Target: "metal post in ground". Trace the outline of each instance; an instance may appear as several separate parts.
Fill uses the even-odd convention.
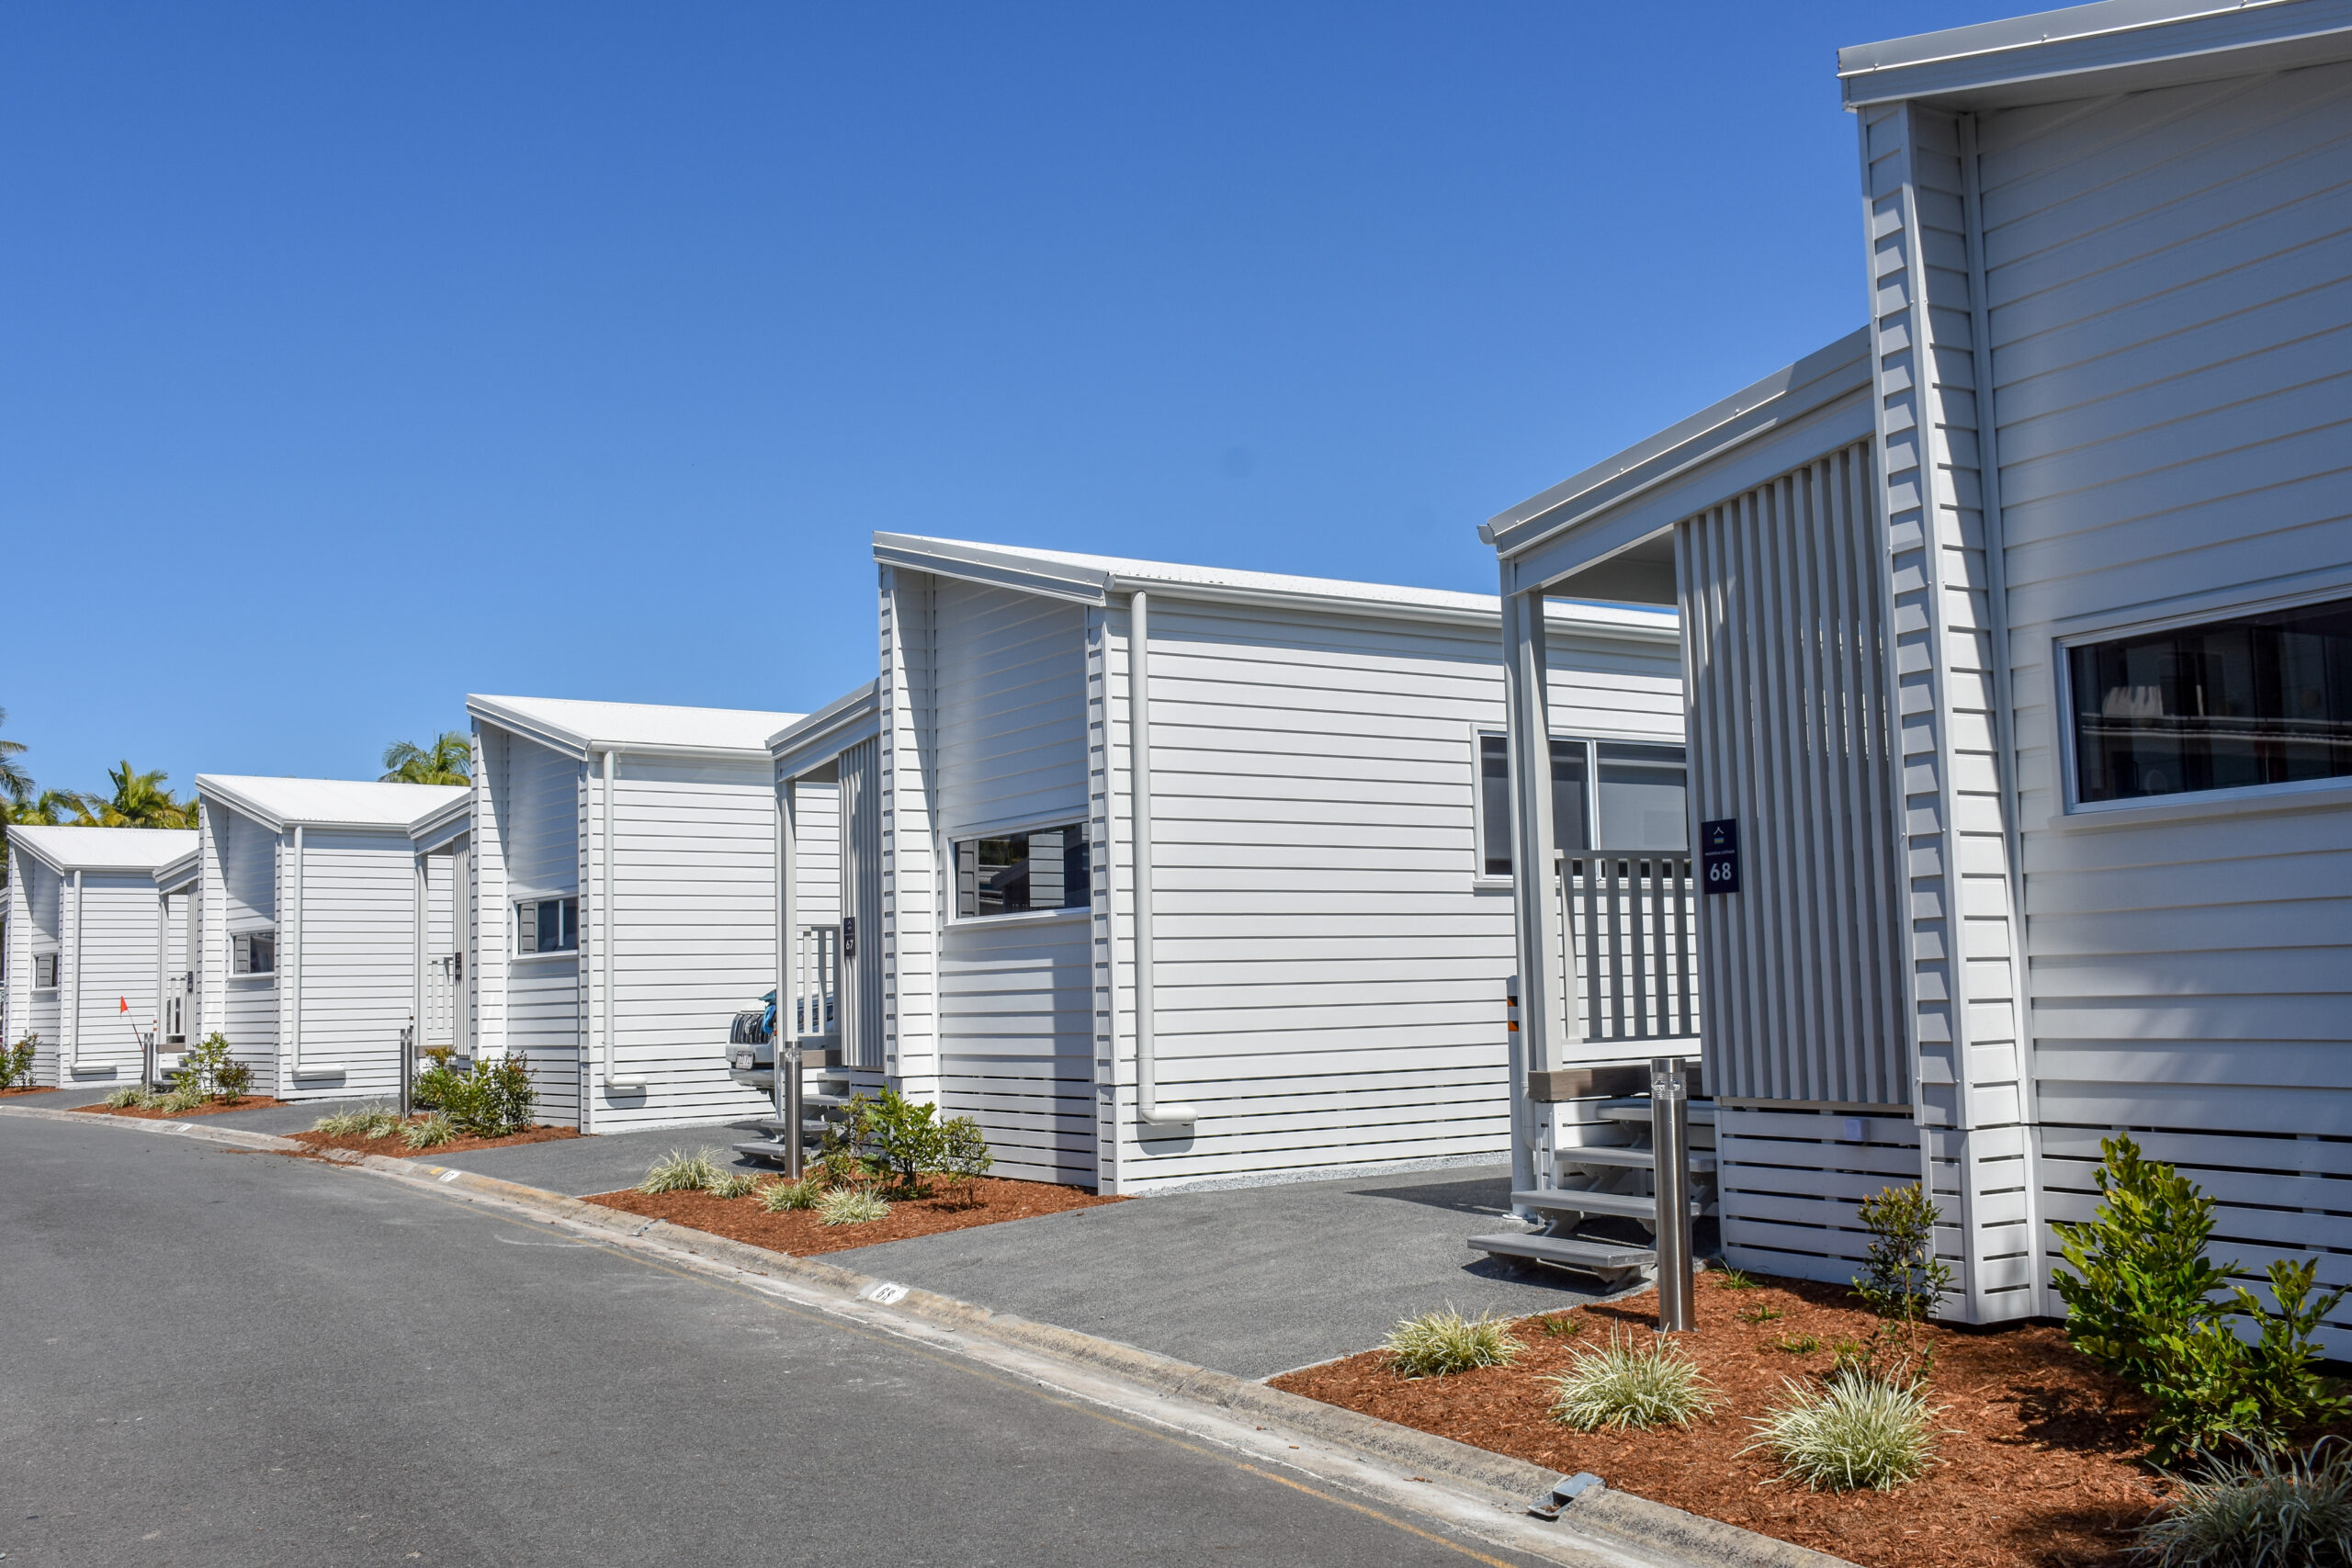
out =
[[[1690,1211],[1688,1087],[1682,1057],[1657,1057],[1651,1061],[1652,1122],[1657,1224],[1657,1328],[1660,1333],[1690,1331],[1695,1328],[1692,1223]]]
[[[399,1096],[398,1113],[404,1122],[412,1113],[414,1044],[417,1027],[413,1023],[401,1030],[400,1038]]]
[[[774,1057],[782,1086],[786,1178],[796,1181],[802,1179],[804,1171],[803,1123],[805,1087],[802,1069],[802,1049],[797,1042],[787,1043],[782,1036],[786,1017],[785,1008],[779,1005]]]

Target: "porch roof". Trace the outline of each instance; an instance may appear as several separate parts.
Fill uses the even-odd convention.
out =
[[[411,822],[409,829],[413,846],[421,853],[441,848],[470,828],[472,792],[469,787],[447,803]]]
[[[1841,49],[1837,68],[1848,108],[1906,99],[1918,99],[1949,109],[1983,109],[2107,95],[2352,58],[2352,0],[2102,0],[2091,4]]]
[[[469,795],[468,786],[239,775],[198,775],[196,782],[199,795],[230,806],[276,831],[293,826],[405,829],[422,815],[442,809]]]
[[[770,736],[766,747],[775,762],[778,782],[799,774],[879,732],[879,681],[869,682]]]
[[[1501,557],[1510,592],[1555,591],[1572,575],[1580,596],[1639,603],[1673,604],[1673,557],[1665,533],[1683,518],[1819,455],[1872,434],[1869,328],[1865,326],[1490,519],[1478,533]]]
[[[200,867],[200,852],[192,845],[186,852],[154,868],[153,876],[159,892],[169,893],[193,885],[198,878]]]

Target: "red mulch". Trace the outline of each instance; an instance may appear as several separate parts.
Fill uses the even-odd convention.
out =
[[[1776,1478],[1777,1463],[1762,1450],[1743,1454],[1755,1418],[1781,1399],[1784,1378],[1815,1378],[1831,1369],[1833,1340],[1869,1337],[1875,1322],[1842,1287],[1761,1279],[1754,1290],[1725,1289],[1715,1275],[1702,1275],[1697,1290],[1699,1330],[1679,1339],[1718,1394],[1718,1410],[1686,1430],[1581,1434],[1549,1420],[1550,1386],[1539,1380],[1566,1368],[1579,1347],[1606,1342],[1612,1324],[1647,1341],[1655,1321],[1655,1292],[1546,1315],[1582,1325],[1576,1336],[1545,1334],[1543,1316],[1520,1319],[1515,1331],[1528,1348],[1518,1364],[1414,1381],[1395,1374],[1375,1350],[1279,1377],[1273,1386],[1570,1473],[1589,1470],[1612,1487],[1878,1568],[2065,1568],[2120,1562],[2160,1496],[2124,1391],[2088,1365],[2053,1325],[1930,1326],[1939,1464],[1918,1481],[1891,1492],[1817,1493]],[[1776,1341],[1816,1339],[1814,1350],[1782,1351]],[[1742,1321],[1760,1310],[1780,1314],[1766,1321]]]
[[[491,1139],[464,1134],[447,1143],[423,1149],[410,1149],[397,1133],[373,1138],[358,1134],[332,1134],[314,1131],[297,1132],[284,1135],[316,1151],[331,1148],[394,1157],[430,1161],[444,1155],[576,1138],[582,1135],[575,1128],[537,1124],[518,1133]]]
[[[1007,1179],[981,1178],[973,1182],[969,1198],[944,1190],[930,1199],[892,1201],[888,1217],[865,1224],[826,1226],[809,1210],[766,1213],[756,1197],[723,1199],[700,1191],[647,1194],[629,1190],[596,1195],[587,1201],[781,1252],[808,1256],[1125,1201],[1073,1187]]]
[[[0,1098],[51,1092],[58,1092],[58,1086],[22,1086],[4,1089],[0,1089]]]
[[[94,1104],[72,1108],[77,1111],[137,1119],[148,1119],[175,1122],[230,1111],[266,1108],[288,1103],[270,1096],[248,1095],[230,1100],[209,1100],[190,1111],[174,1111],[158,1109],[113,1108]]]

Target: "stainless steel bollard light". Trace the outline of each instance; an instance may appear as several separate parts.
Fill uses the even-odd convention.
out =
[[[1657,1057],[1651,1061],[1654,1177],[1658,1227],[1656,1239],[1658,1303],[1657,1329],[1662,1333],[1695,1330],[1692,1224],[1690,1210],[1688,1087],[1682,1057]]]
[[[775,1067],[781,1080],[782,1120],[786,1123],[783,1134],[785,1142],[785,1172],[788,1180],[801,1180],[804,1171],[804,1150],[802,1137],[805,1088],[802,1071],[802,1050],[797,1043],[787,1045],[781,1038],[775,1042],[774,1053]],[[779,1008],[778,1023],[785,1021]]]
[[[413,1023],[401,1031],[400,1050],[398,1114],[404,1122],[412,1113],[414,1050],[417,1027]]]

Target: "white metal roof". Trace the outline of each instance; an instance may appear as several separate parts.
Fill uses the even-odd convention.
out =
[[[6,829],[9,841],[33,854],[55,870],[151,872],[196,851],[198,835],[191,829],[11,825]]]
[[[1847,48],[1838,52],[1838,74],[1848,107],[1916,97],[1949,107],[1991,107],[2148,88],[2352,57],[2352,0],[2100,0],[2092,4]]]
[[[879,731],[879,682],[878,679],[856,688],[769,737],[765,746],[776,763],[779,781],[822,762]]]
[[[805,716],[794,713],[635,704],[569,699],[473,694],[466,699],[471,716],[579,757],[607,750],[643,754],[739,755],[765,759],[769,737]]]
[[[411,839],[420,851],[437,849],[470,828],[471,790],[464,789],[446,804],[421,815],[408,823]]]
[[[1496,620],[1500,604],[1494,595],[1193,566],[876,532],[873,544],[877,560],[922,571],[1005,586],[1093,604],[1108,604],[1113,594],[1159,589],[1173,590],[1181,597],[1418,619]],[[1554,602],[1547,605],[1547,619],[1591,631],[1635,636],[1673,635],[1676,618],[1672,612],[1615,605]]]
[[[283,829],[293,825],[400,829],[470,794],[466,786],[231,775],[198,775],[196,782],[200,795],[220,801],[273,829]]]
[[[154,868],[153,877],[159,890],[168,891],[192,884],[197,880],[199,873],[199,852],[193,845],[187,852]]]

